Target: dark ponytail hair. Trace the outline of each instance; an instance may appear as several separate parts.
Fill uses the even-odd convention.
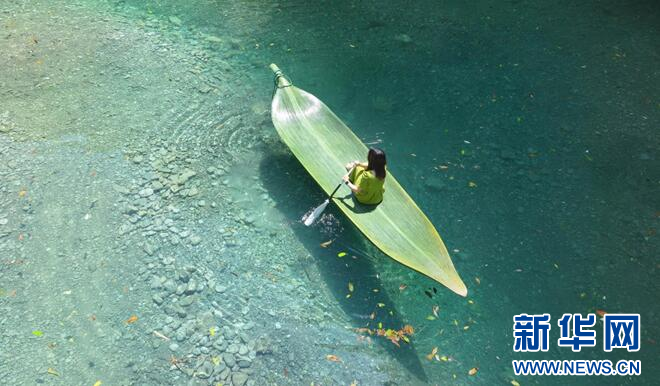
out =
[[[366,170],[372,170],[378,178],[383,179],[386,177],[386,171],[385,167],[386,163],[386,156],[383,150],[376,148],[370,148],[368,154],[368,165]]]

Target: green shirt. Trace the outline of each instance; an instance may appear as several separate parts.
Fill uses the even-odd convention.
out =
[[[383,200],[384,186],[384,181],[375,176],[374,171],[367,171],[363,166],[359,165],[354,168],[349,177],[350,181],[359,188],[358,192],[354,194],[356,199],[363,204],[378,204]]]

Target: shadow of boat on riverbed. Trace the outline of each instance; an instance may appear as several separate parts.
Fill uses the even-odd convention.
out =
[[[334,207],[330,206],[325,211],[339,219],[344,229],[331,235],[323,234],[322,226],[308,228],[298,221],[291,225],[297,237],[314,258],[319,269],[321,276],[342,308],[353,320],[353,326],[357,328],[363,327],[375,329],[382,323],[382,328],[401,329],[406,324],[398,315],[393,303],[382,286],[381,282],[372,262],[373,258],[385,258],[382,254],[369,246],[365,246],[365,239],[356,227]],[[259,166],[260,178],[280,211],[289,219],[294,220],[300,219],[306,209],[319,204],[324,198],[318,186],[290,152],[279,152],[274,149],[266,149],[266,154]],[[410,344],[401,341],[399,348],[384,337],[371,336],[371,340],[381,345],[395,359],[422,382],[429,382],[414,346],[414,336]],[[326,248],[322,248],[319,244],[331,238],[335,240]],[[346,256],[338,257],[338,252],[346,252]],[[365,248],[374,252],[365,252]]]

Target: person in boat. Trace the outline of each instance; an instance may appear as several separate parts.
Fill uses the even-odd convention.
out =
[[[386,156],[383,150],[376,148],[370,148],[367,157],[368,163],[354,161],[346,165],[346,170],[351,172],[344,177],[344,181],[351,190],[356,200],[363,204],[372,205],[376,205],[382,202],[384,191],[384,181],[386,177]]]

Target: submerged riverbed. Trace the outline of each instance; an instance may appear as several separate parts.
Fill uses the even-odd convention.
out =
[[[111,385],[277,385],[568,384],[653,384],[657,376],[658,288],[659,151],[658,8],[652,4],[587,3],[583,4],[421,2],[411,5],[370,2],[295,3],[220,1],[21,1],[0,3],[0,377],[2,384]],[[322,192],[278,138],[270,120],[271,62],[277,63],[297,85],[321,98],[366,142],[386,149],[390,169],[437,227],[470,294],[463,298],[381,254],[334,207],[311,229],[299,223],[302,215],[324,199]],[[641,313],[642,349],[636,353],[602,351],[602,322],[596,324],[600,344],[577,354],[552,342],[549,353],[513,353],[512,316],[521,313],[550,313],[555,321],[564,313],[596,312]],[[641,359],[643,376],[564,378],[514,376],[511,359]],[[410,325],[416,332],[400,347],[361,328],[404,329]]]

